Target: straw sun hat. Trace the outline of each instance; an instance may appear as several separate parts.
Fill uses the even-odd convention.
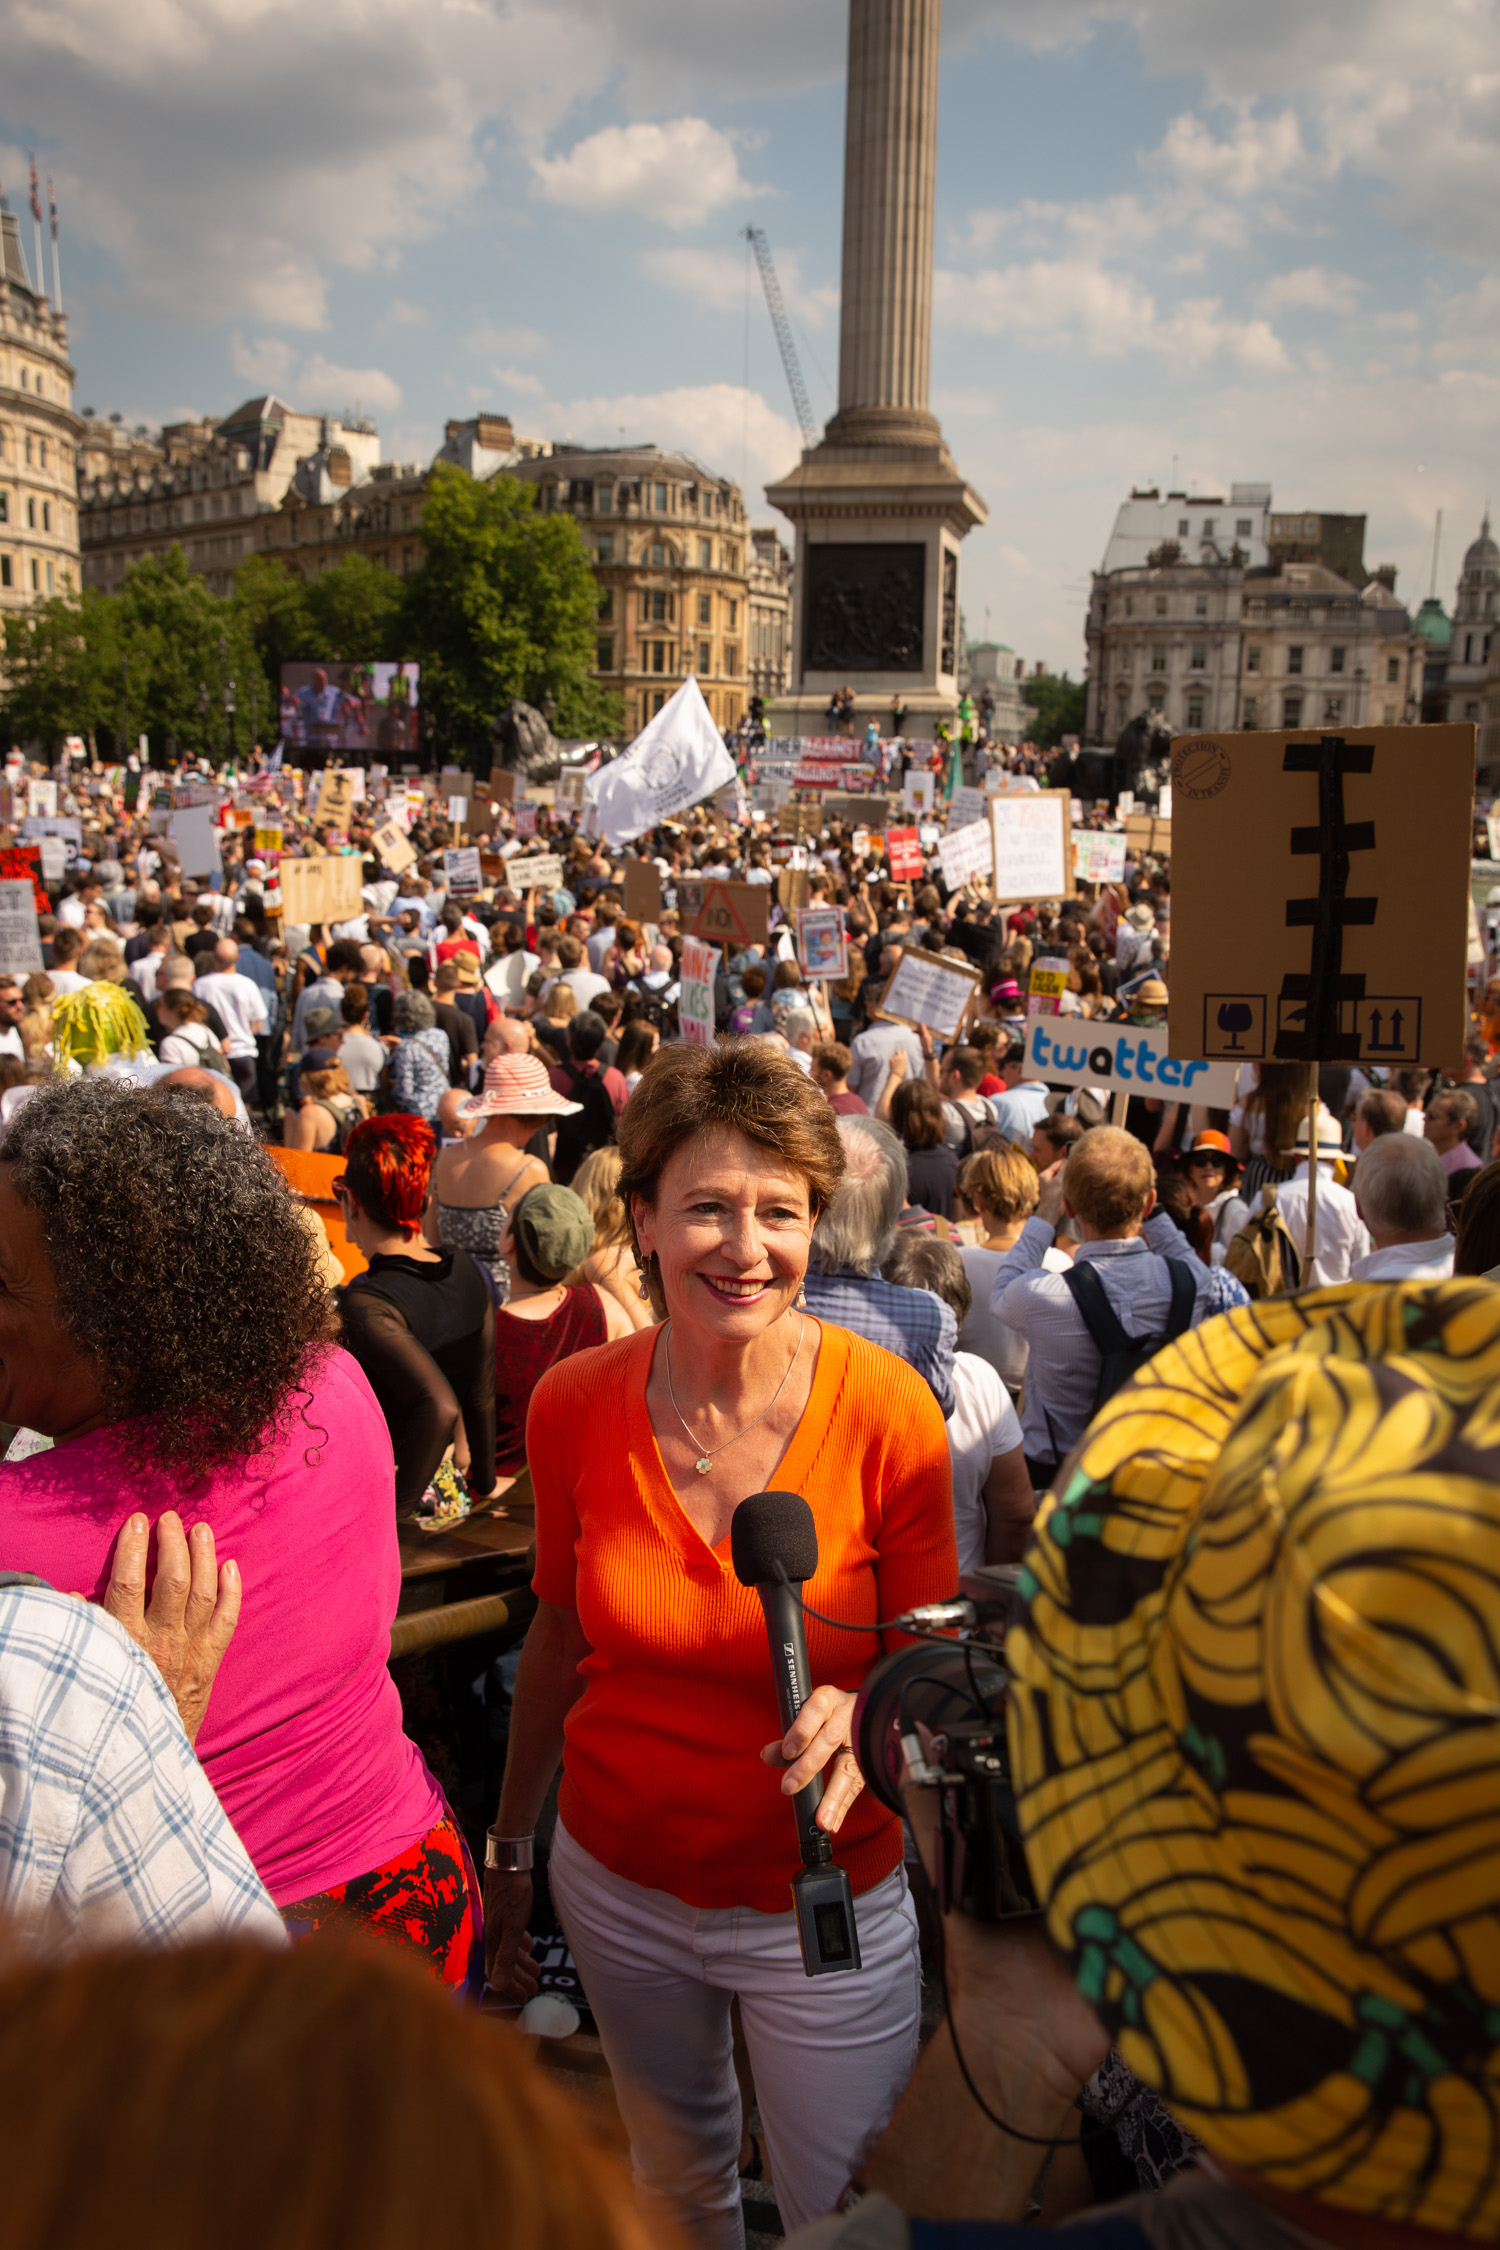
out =
[[[458,1105],[459,1116],[472,1119],[490,1115],[547,1116],[575,1114],[583,1107],[580,1103],[563,1098],[552,1088],[546,1068],[536,1055],[507,1053],[498,1056],[487,1065],[481,1094]]]

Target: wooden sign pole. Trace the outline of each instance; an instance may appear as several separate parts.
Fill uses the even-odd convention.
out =
[[[1308,1287],[1310,1270],[1316,1255],[1317,1186],[1318,1182],[1317,1115],[1319,1103],[1319,1065],[1315,1062],[1310,1065],[1308,1120],[1309,1146],[1309,1170],[1304,1272],[1301,1278],[1301,1286]]]

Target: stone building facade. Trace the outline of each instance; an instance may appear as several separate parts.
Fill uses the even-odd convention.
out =
[[[75,372],[68,356],[67,320],[52,307],[39,274],[34,285],[26,263],[15,217],[0,199],[0,614],[79,587],[81,580],[76,456],[84,425],[71,403]]]
[[[1418,723],[1426,643],[1394,593],[1394,571],[1384,567],[1361,589],[1316,564],[1289,564],[1280,569],[1179,563],[1095,574],[1086,632],[1088,654],[1086,732],[1089,743],[1112,746],[1131,717],[1158,712],[1175,732]]]
[[[786,690],[791,674],[791,626],[793,571],[792,557],[772,526],[751,531],[748,596],[750,624],[748,642],[747,686],[750,695],[759,695],[767,705]]]
[[[299,460],[319,452],[346,461],[349,483],[362,482],[380,461],[380,440],[371,423],[296,412],[273,395],[251,399],[226,418],[165,426],[149,458],[114,459],[78,482],[78,510],[85,585],[116,590],[130,564],[180,544],[190,568],[220,594],[231,593],[237,565],[260,545],[259,518],[278,508],[296,476]]]
[[[746,711],[749,693],[750,531],[739,487],[727,479],[714,478],[687,457],[647,446],[615,450],[562,444],[500,472],[538,485],[538,506],[573,516],[593,561],[599,590],[595,677],[623,700],[625,734],[637,732],[691,672],[696,675],[715,722],[725,730],[735,727]]]

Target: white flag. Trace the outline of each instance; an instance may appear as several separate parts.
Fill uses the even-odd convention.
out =
[[[688,678],[618,759],[587,777],[588,800],[597,807],[603,834],[615,846],[629,841],[735,780],[735,767],[694,677]]]

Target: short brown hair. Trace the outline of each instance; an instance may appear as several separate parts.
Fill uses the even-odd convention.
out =
[[[843,1081],[847,1076],[853,1061],[851,1050],[839,1041],[829,1041],[818,1045],[813,1049],[811,1059],[815,1071],[820,1070],[826,1071],[838,1081]]]
[[[1361,1098],[1356,1111],[1357,1118],[1365,1124],[1375,1138],[1404,1131],[1408,1105],[1400,1096],[1387,1090],[1372,1089]]]
[[[1039,1199],[1037,1168],[1015,1148],[985,1149],[969,1157],[959,1168],[956,1187],[966,1203],[1006,1225],[1031,1216]]]
[[[945,1059],[946,1069],[954,1074],[965,1091],[971,1091],[978,1086],[986,1071],[985,1059],[978,1049],[970,1045],[962,1045],[951,1048]]]
[[[715,1130],[733,1131],[806,1177],[814,1221],[835,1196],[846,1165],[837,1120],[821,1091],[791,1058],[756,1038],[729,1038],[708,1049],[684,1043],[662,1048],[640,1081],[615,1128],[623,1164],[618,1190],[630,1215],[632,1242],[638,1256],[633,1199],[654,1205],[665,1165],[686,1143]],[[666,1306],[654,1270],[646,1271],[653,1307],[661,1318]]]
[[[1079,1119],[1062,1111],[1046,1114],[1039,1120],[1035,1130],[1039,1130],[1060,1150],[1067,1152],[1084,1137],[1085,1128]]]
[[[558,940],[558,957],[565,970],[571,970],[578,967],[583,960],[584,948],[582,941],[572,934],[566,934]]]
[[[914,1152],[938,1147],[943,1142],[945,1123],[942,1101],[936,1089],[924,1078],[902,1080],[892,1098],[890,1115],[893,1127],[907,1149]]]
[[[1084,1134],[1068,1155],[1064,1177],[1066,1199],[1072,1211],[1089,1225],[1106,1232],[1141,1220],[1154,1189],[1154,1169],[1146,1145],[1122,1129],[1102,1126]]]
[[[88,1949],[60,1961],[12,1961],[0,1983],[0,2091],[15,2134],[7,2162],[7,2203],[17,2237],[68,2250],[105,2238],[123,2250],[194,2250],[205,2238],[205,2212],[218,2250],[249,2250],[292,2240],[393,2250],[421,2242],[485,2240],[503,2206],[507,2250],[649,2250],[627,2178],[515,2033],[458,2004],[407,1949],[322,1941],[279,1950],[237,1936],[178,1946]],[[99,2161],[79,2166],[85,2138]]]

